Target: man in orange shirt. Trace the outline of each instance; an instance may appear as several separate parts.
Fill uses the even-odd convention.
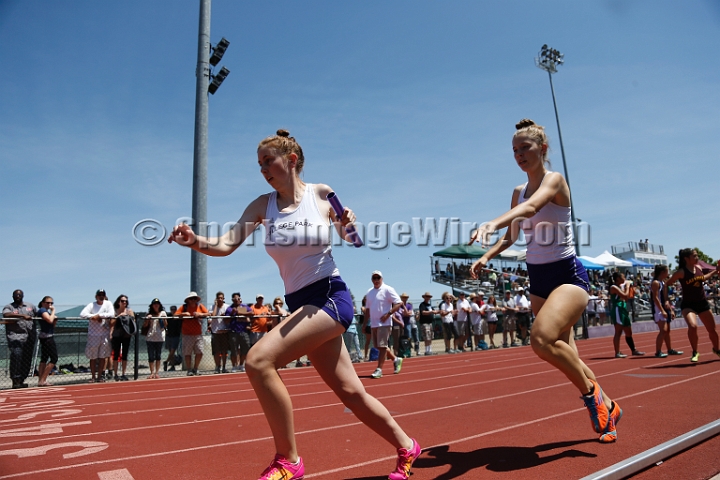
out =
[[[198,370],[203,354],[204,341],[202,335],[202,328],[203,318],[208,317],[208,309],[200,303],[201,298],[194,292],[190,292],[186,298],[184,304],[177,309],[175,316],[184,317],[181,330],[182,334],[182,349],[188,376],[199,375]],[[192,354],[195,353],[194,367],[191,369]]]
[[[258,342],[269,330],[268,326],[269,318],[265,317],[260,317],[257,315],[268,315],[271,313],[269,307],[263,304],[264,297],[261,293],[256,296],[256,303],[250,306],[253,315],[250,328],[250,334],[251,346]]]

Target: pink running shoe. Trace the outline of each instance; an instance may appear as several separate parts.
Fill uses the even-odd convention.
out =
[[[409,449],[402,448],[398,449],[398,457],[396,469],[388,476],[389,480],[408,480],[410,476],[410,472],[412,465],[421,453],[421,448],[415,439],[411,439],[414,445]]]
[[[259,479],[260,480],[302,480],[304,477],[304,466],[301,456],[296,464],[293,464],[287,460],[284,456],[277,454],[271,464],[264,470]]]

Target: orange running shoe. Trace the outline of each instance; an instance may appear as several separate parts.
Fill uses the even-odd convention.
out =
[[[603,443],[611,443],[617,441],[617,435],[616,426],[622,418],[623,412],[617,402],[613,402],[614,406],[612,410],[609,415],[609,420],[605,430],[599,437],[599,441]]]
[[[608,409],[604,403],[602,394],[602,390],[597,382],[590,380],[593,386],[592,395],[582,395],[581,397],[585,404],[589,412],[592,427],[596,433],[604,433],[608,424],[609,418],[609,414]]]

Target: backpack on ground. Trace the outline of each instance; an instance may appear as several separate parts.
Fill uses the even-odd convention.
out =
[[[412,348],[412,344],[409,337],[405,336],[401,336],[399,340],[399,350],[396,355],[403,358],[407,358],[411,356]]]

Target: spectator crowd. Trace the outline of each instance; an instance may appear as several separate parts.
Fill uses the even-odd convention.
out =
[[[137,330],[145,337],[151,379],[160,378],[160,371],[174,371],[182,367],[188,376],[200,375],[200,365],[206,349],[205,334],[209,334],[215,373],[245,372],[245,359],[251,347],[288,315],[280,296],[267,305],[262,294],[256,295],[254,303],[244,303],[239,291],[232,294],[228,305],[223,292],[217,292],[211,307],[206,307],[196,292],[190,292],[179,307],[172,306],[167,310],[158,298],[153,299],[145,312],[138,313],[129,308],[129,297],[120,294],[112,303],[103,288],[95,292],[95,300],[83,308],[79,316],[88,321],[85,355],[89,359],[90,382],[127,381],[128,350]],[[447,355],[469,351],[528,345],[533,318],[528,291],[527,273],[520,268],[495,271],[491,266],[480,279],[484,287],[470,294],[445,292],[435,305],[431,293],[426,291],[417,307],[410,302],[408,293],[398,295],[394,288],[384,283],[381,271],[374,271],[371,276],[373,286],[363,298],[355,320],[347,330],[346,337],[352,362],[375,361],[379,364],[371,377],[382,377],[385,360],[392,361],[394,373],[400,373],[403,359],[414,355],[434,356],[433,340],[442,338]],[[39,343],[38,386],[48,386],[48,375],[57,372],[58,352],[54,339],[58,318],[52,297],[46,296],[36,305],[24,301],[22,289],[12,293],[13,302],[2,308],[9,354],[12,388],[24,388],[33,363],[35,343]],[[586,312],[587,326],[603,325],[607,321],[610,307],[608,293],[613,271],[607,268],[604,272],[589,272],[591,291]],[[651,278],[640,273],[633,275],[626,271],[625,276],[632,281],[628,309],[634,322],[640,310],[649,304]],[[720,280],[714,279],[704,283],[705,292],[715,310]],[[681,299],[674,285],[669,285],[668,292],[669,301],[678,308]],[[458,265],[449,267],[457,274],[464,275],[465,269]],[[295,366],[310,365],[297,358]],[[496,341],[497,331],[502,331],[502,341]]]

